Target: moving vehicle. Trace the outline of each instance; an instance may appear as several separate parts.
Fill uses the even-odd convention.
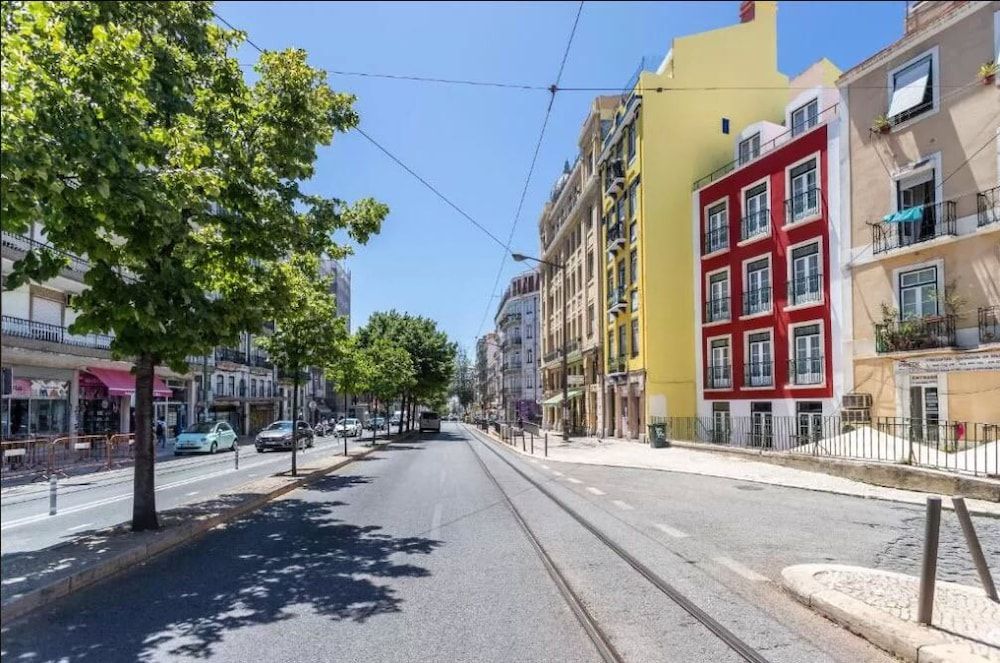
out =
[[[362,434],[362,426],[360,421],[356,418],[346,418],[338,423],[335,428],[335,436],[356,437]]]
[[[370,430],[381,430],[385,429],[386,425],[386,421],[384,417],[378,416],[374,417],[367,422],[366,427]]]
[[[258,453],[262,453],[270,449],[287,450],[292,449],[292,420],[281,420],[274,422],[258,433],[255,439],[255,446]],[[298,448],[302,449],[314,446],[314,433],[311,427],[304,421],[299,420],[297,424],[298,430]]]
[[[441,432],[441,418],[436,412],[430,411],[425,411],[420,413],[419,420],[419,432],[429,431],[436,432]]]
[[[237,435],[229,423],[220,421],[194,423],[176,438],[174,446],[174,455],[178,456],[187,452],[201,452],[214,453],[220,449],[235,450],[237,442]]]

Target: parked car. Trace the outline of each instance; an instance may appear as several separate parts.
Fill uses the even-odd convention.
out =
[[[362,434],[362,426],[360,421],[356,418],[347,418],[340,421],[335,428],[335,436],[356,437]]]
[[[281,420],[274,422],[258,433],[255,439],[256,450],[260,453],[271,449],[288,450],[292,449],[292,420]],[[298,443],[299,449],[307,448],[314,446],[314,430],[304,421],[299,420],[297,424],[298,428]]]
[[[176,437],[174,448],[174,455],[180,455],[187,452],[203,452],[214,453],[220,449],[235,450],[237,442],[237,435],[229,423],[225,422],[212,421],[195,423]]]
[[[394,427],[399,426],[401,422],[401,417],[397,416],[398,415],[393,415],[389,420],[389,425],[393,426]]]
[[[431,431],[436,432],[441,432],[441,418],[436,412],[430,411],[425,411],[420,413],[419,422],[419,432]]]
[[[368,420],[365,427],[371,430],[381,430],[385,429],[386,425],[386,421],[384,417],[378,416],[372,418]]]

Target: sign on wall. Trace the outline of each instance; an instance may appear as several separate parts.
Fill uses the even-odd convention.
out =
[[[919,358],[900,362],[900,367],[906,372],[932,372],[936,373],[970,371],[1000,371],[1000,352],[987,353]]]

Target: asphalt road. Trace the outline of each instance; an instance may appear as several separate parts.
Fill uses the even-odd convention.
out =
[[[208,536],[4,629],[0,655],[11,661],[412,661],[583,662],[599,659],[486,471],[492,474],[623,658],[629,661],[738,661],[731,649],[637,573],[461,426],[446,426],[442,434],[393,445]],[[791,563],[831,561],[913,571],[912,544],[919,541],[919,509],[899,504],[705,477],[641,470],[551,463],[498,451],[770,661],[891,661],[890,657],[791,600],[777,584],[781,568]],[[969,583],[971,565],[951,556],[946,543],[944,572]],[[996,521],[978,520],[988,557],[996,551]]]
[[[129,467],[108,472],[96,472],[59,480],[57,488],[57,514],[49,517],[49,485],[45,482],[14,486],[0,491],[0,549],[4,555],[42,549],[61,542],[79,533],[127,522],[131,518],[133,470]],[[234,453],[227,452],[160,458],[156,464],[157,506],[161,510],[218,496],[233,487],[258,477],[277,472],[290,467],[290,452],[256,453],[251,442],[240,447],[240,470],[234,468]],[[314,448],[306,450],[305,454],[343,448],[343,438],[317,437]],[[349,448],[355,448],[371,439],[353,438],[349,440]]]

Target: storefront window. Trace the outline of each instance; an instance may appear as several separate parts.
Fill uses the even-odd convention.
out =
[[[41,435],[50,436],[68,432],[69,428],[69,385],[69,381],[26,378],[13,379],[11,396],[3,398],[2,425],[3,436],[13,438]]]

